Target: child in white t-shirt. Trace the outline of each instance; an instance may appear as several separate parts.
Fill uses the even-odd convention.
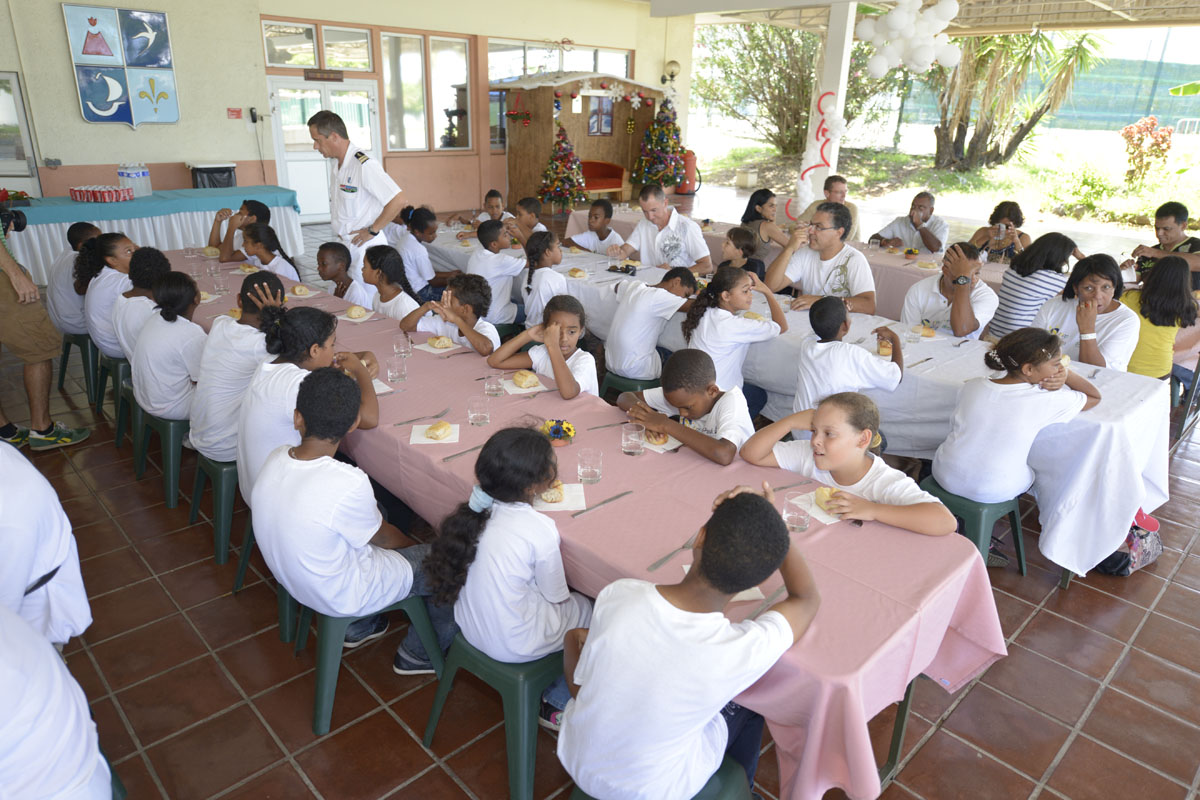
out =
[[[459,345],[472,347],[479,355],[487,356],[500,346],[500,338],[496,327],[483,318],[491,302],[490,288],[482,276],[459,273],[451,277],[440,301],[434,300],[428,301],[400,321],[400,330],[425,332],[435,336],[446,336]]]
[[[518,201],[515,216],[512,222],[507,225],[506,230],[524,246],[528,241],[529,237],[534,233],[549,230],[539,220],[541,209],[541,203],[536,197],[525,197]]]
[[[902,348],[898,335],[885,325],[874,330],[879,342],[887,342],[891,347],[890,359],[886,360],[862,348],[842,341],[851,328],[843,299],[835,297],[822,297],[810,309],[810,323],[816,336],[804,340],[797,360],[798,378],[793,410],[797,412],[815,408],[822,399],[836,393],[873,390],[894,391],[900,382],[903,370]]]
[[[153,286],[158,279],[171,271],[170,261],[156,248],[144,247],[134,252],[130,260],[129,273],[132,288],[118,296],[114,302],[112,312],[112,321],[117,340],[128,359],[132,359],[136,342],[145,324],[155,312],[155,302],[153,296]]]
[[[504,209],[503,195],[497,189],[490,189],[484,196],[483,210],[474,217],[465,216],[461,214],[451,217],[447,222],[457,222],[476,225],[491,220],[503,221],[514,218],[512,214]],[[460,239],[472,235],[470,231],[458,234]]]
[[[816,614],[821,601],[815,582],[798,548],[790,547],[788,531],[766,486],[766,498],[740,486],[718,497],[711,516],[696,535],[692,568],[678,585],[656,585],[632,578],[615,581],[598,594],[590,629],[568,632],[563,660],[572,698],[563,716],[556,752],[575,783],[592,797],[646,800],[687,800],[701,790],[726,758],[738,762],[752,787],[762,744],[763,718],[732,700],[757,681],[803,636]],[[723,612],[732,595],[767,581],[779,569],[788,596],[756,619],[733,622]]]
[[[375,311],[395,320],[402,320],[420,307],[421,303],[408,281],[404,262],[399,253],[389,245],[378,245],[368,248],[364,255],[363,264],[363,278],[367,285],[377,289],[373,296],[372,307]]]
[[[492,297],[491,307],[485,316],[488,321],[497,325],[512,324],[518,320],[518,308],[512,301],[512,280],[527,266],[524,258],[503,252],[504,244],[509,240],[501,222],[490,220],[481,224],[478,231],[480,249],[472,253],[467,264],[466,273],[480,275],[489,283]]]
[[[301,440],[297,446],[282,445],[271,452],[259,475],[249,502],[254,520],[255,539],[272,574],[299,603],[319,613],[339,617],[364,617],[349,626],[343,646],[355,647],[385,634],[389,620],[380,610],[413,595],[427,596],[431,593],[422,569],[430,545],[414,545],[411,539],[381,518],[368,476],[358,468],[334,459],[340,442],[358,423],[362,386],[339,369],[324,366],[306,374],[298,390],[293,419]],[[433,673],[425,646],[411,626],[394,659],[394,671],[403,674]],[[442,652],[447,649],[456,631],[451,605],[426,604]]]
[[[635,279],[622,280],[614,286],[618,304],[605,346],[605,356],[607,369],[622,377],[640,380],[658,379],[662,368],[662,359],[656,344],[674,313],[689,311],[692,302],[689,298],[695,293],[697,286],[695,275],[687,267],[673,267],[657,285],[650,285]]]
[[[118,296],[133,287],[128,275],[130,261],[138,246],[122,233],[104,233],[86,241],[81,245],[75,264],[75,291],[84,294],[84,312],[88,334],[101,353],[111,358],[125,358],[126,354],[121,349],[112,324],[112,308]]]
[[[299,283],[298,269],[295,262],[283,249],[274,230],[268,224],[256,223],[243,227],[243,249],[247,256],[247,261],[252,261],[262,268]]]
[[[318,250],[317,257],[318,274],[321,279],[334,283],[333,294],[351,304],[369,308],[373,306],[372,299],[375,293],[369,290],[361,283],[350,276],[348,270],[351,263],[351,255],[346,245],[337,241],[322,243]]]
[[[199,291],[190,275],[178,272],[167,272],[154,283],[155,312],[145,323],[137,339],[130,361],[134,396],[139,406],[148,414],[165,419],[187,420],[206,339],[206,332],[191,319],[199,303]]]
[[[878,446],[879,413],[875,403],[863,394],[844,392],[826,398],[814,409],[793,414],[760,430],[742,446],[741,456],[757,466],[778,467],[811,477],[835,489],[824,509],[844,519],[877,521],[925,535],[938,536],[954,532],[958,528],[955,518],[938,499],[924,491],[906,474],[889,466],[870,450]],[[786,434],[797,428],[812,430],[812,440],[780,441]]]
[[[434,212],[426,207],[406,206],[400,214],[406,224],[402,233],[389,242],[400,254],[404,262],[406,277],[416,297],[422,302],[440,298],[447,274],[439,281],[425,244],[436,240],[437,222]]]
[[[78,252],[84,242],[101,234],[100,229],[89,222],[75,222],[68,228],[67,237],[69,248],[63,251],[48,270],[46,301],[47,312],[56,328],[64,334],[78,335],[88,333],[84,313],[84,295],[75,290],[75,280],[74,267]]]
[[[220,252],[219,258],[222,263],[246,261],[261,266],[257,258],[250,257],[243,251],[244,243],[244,227],[255,224],[270,224],[271,218],[270,208],[260,201],[246,199],[235,213],[228,208],[217,210],[209,235],[208,246],[218,248]],[[222,225],[229,221],[222,235]]]
[[[570,245],[579,247],[594,253],[605,254],[610,247],[619,247],[625,243],[623,238],[614,230],[610,226],[613,214],[613,207],[609,200],[601,198],[594,201],[590,206],[587,220],[588,230],[582,233],[574,235],[567,240]]]
[[[526,283],[522,291],[525,308],[525,325],[527,329],[541,323],[545,306],[549,299],[557,295],[568,293],[567,279],[553,268],[561,264],[563,256],[560,244],[556,236],[548,230],[532,234],[525,246],[528,267]]]
[[[646,431],[669,435],[712,461],[724,466],[732,463],[740,447],[755,431],[742,391],[737,386],[723,392],[717,385],[714,365],[707,353],[693,348],[674,352],[663,367],[661,387],[648,389],[641,392],[624,392],[618,398],[617,405],[628,413],[630,420],[645,425]],[[671,419],[677,415],[680,421]]]
[[[531,369],[538,374],[553,377],[561,398],[569,400],[583,393],[599,396],[597,373],[594,356],[579,347],[579,341],[586,333],[586,317],[583,307],[575,297],[566,294],[553,297],[546,303],[542,324],[529,328],[503,344],[488,357],[488,366],[501,370]],[[521,348],[532,342],[540,343],[522,353]]]

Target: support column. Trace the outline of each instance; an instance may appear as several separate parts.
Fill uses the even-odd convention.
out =
[[[814,197],[821,198],[824,179],[837,170],[839,142],[828,139],[821,119],[839,118],[843,116],[853,40],[857,2],[833,3],[829,10],[829,21],[823,45],[821,65],[818,71],[819,82],[810,112],[806,149],[817,157],[817,167],[810,170],[806,176],[813,188]]]

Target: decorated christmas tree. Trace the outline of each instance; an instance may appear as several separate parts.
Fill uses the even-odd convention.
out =
[[[586,195],[583,189],[585,183],[580,160],[576,154],[564,128],[559,126],[553,151],[549,161],[543,173],[541,187],[537,196],[544,202],[549,202],[567,208],[578,202],[586,200]]]
[[[684,150],[681,140],[681,131],[676,122],[676,113],[669,101],[664,100],[660,106],[654,121],[646,131],[641,147],[641,155],[636,163],[632,176],[632,182],[640,184],[659,184],[663,186],[674,186],[681,182],[683,177],[683,158]]]

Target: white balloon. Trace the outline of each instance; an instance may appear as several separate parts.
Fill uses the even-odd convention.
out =
[[[926,14],[929,18],[931,31],[936,34],[941,32],[946,29],[949,24],[950,20],[942,18],[932,11]]]
[[[931,46],[922,44],[909,50],[906,55],[905,62],[911,66],[924,64],[926,69],[918,69],[917,72],[923,72],[928,69],[935,57],[934,48]]]
[[[894,8],[885,15],[884,20],[887,28],[892,31],[900,31],[910,26],[913,21],[913,15],[901,8]]]
[[[871,56],[866,65],[867,71],[870,77],[877,79],[884,77],[888,70],[888,58],[877,52],[875,55]]]
[[[862,41],[870,41],[875,37],[876,29],[875,19],[871,18],[864,18],[858,22],[855,28],[855,34],[858,39]]]
[[[887,29],[885,25],[879,24],[881,25],[877,25],[875,34],[871,41],[877,50],[878,49],[886,45],[891,39],[891,33]]]
[[[957,15],[959,11],[959,3],[955,0],[941,0],[935,7],[938,16],[948,21],[954,19]]]
[[[940,64],[948,69],[952,69],[960,63],[962,55],[961,48],[951,43],[939,49],[937,55],[937,59]]]
[[[944,33],[940,33],[934,36],[934,41],[935,47],[940,47],[944,46],[949,43],[949,36]]]
[[[887,61],[888,69],[894,69],[899,67],[903,60],[903,55],[899,49],[895,49],[888,53],[884,54]]]
[[[904,50],[902,43],[898,41],[889,41],[877,51],[890,61],[894,58],[898,59],[902,57]]]
[[[934,31],[931,23],[923,15],[915,20],[913,27],[913,32],[915,37],[924,37],[933,35]]]

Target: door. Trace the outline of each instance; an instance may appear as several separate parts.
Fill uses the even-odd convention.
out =
[[[332,162],[314,150],[307,123],[313,114],[321,110],[332,110],[345,121],[351,141],[369,155],[376,157],[375,145],[378,137],[377,86],[376,81],[347,81],[340,83],[325,83],[283,78],[273,78],[269,81],[277,168],[280,184],[297,192],[301,223],[329,222],[329,182]]]
[[[0,72],[0,186],[8,189],[24,191],[34,196],[40,196],[40,185],[37,174],[35,157],[27,121],[17,72]]]

